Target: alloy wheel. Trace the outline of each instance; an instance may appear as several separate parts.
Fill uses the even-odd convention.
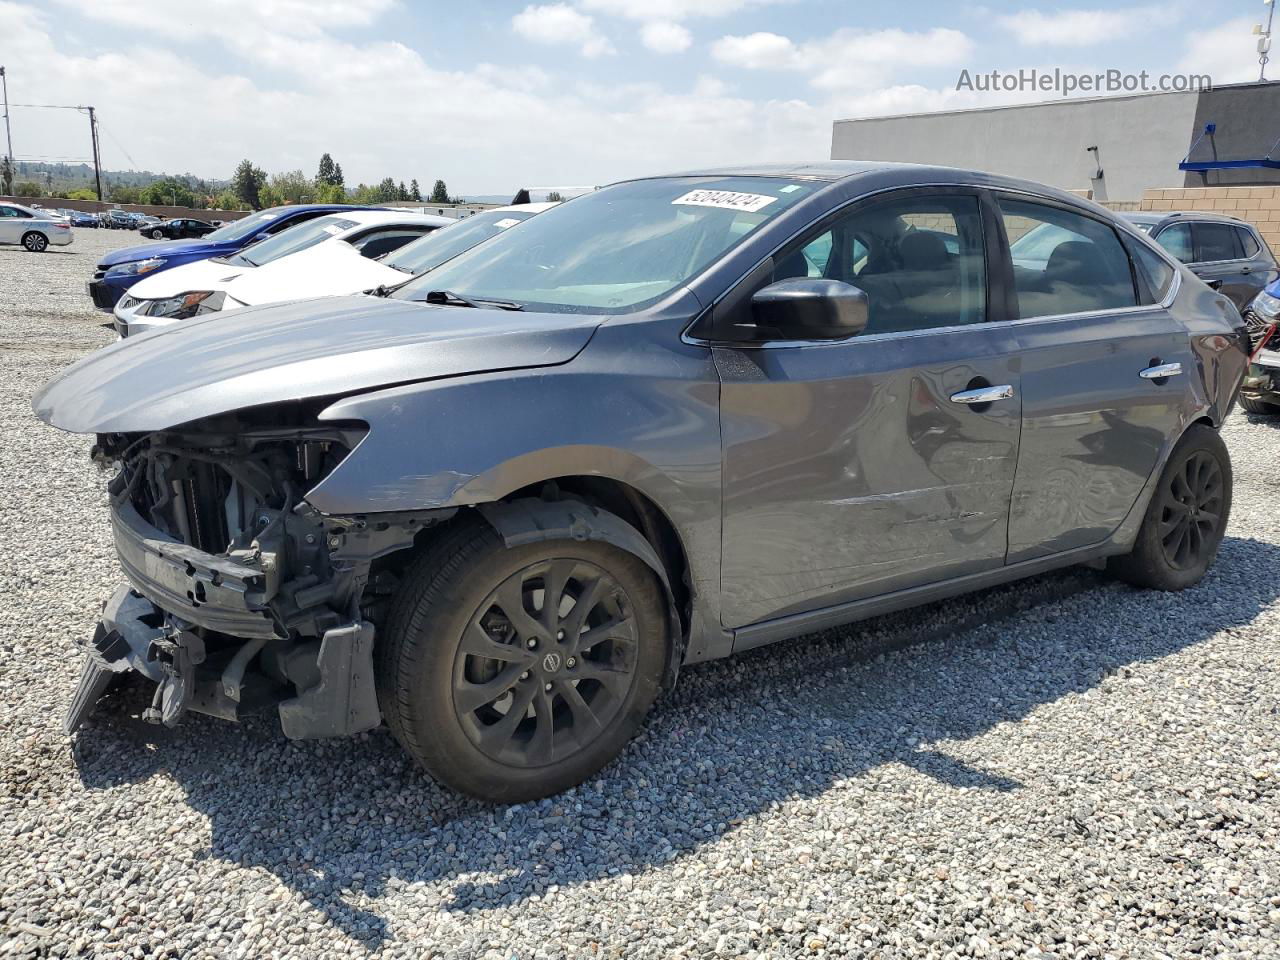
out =
[[[507,578],[485,599],[470,620],[455,657],[452,690],[454,712],[472,743],[490,758],[513,767],[538,767],[564,760],[596,740],[619,715],[637,675],[638,632],[632,604],[617,580],[588,561],[560,558],[533,563]]]
[[[24,245],[27,250],[33,252],[43,252],[47,246],[47,240],[42,234],[32,233],[27,235],[24,241]]]
[[[1209,453],[1201,450],[1193,453],[1178,469],[1173,471],[1163,487],[1160,518],[1158,531],[1165,559],[1174,569],[1185,570],[1194,568],[1214,549],[1222,521],[1224,485],[1221,464]]]

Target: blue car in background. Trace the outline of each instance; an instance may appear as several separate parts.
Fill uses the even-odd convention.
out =
[[[232,254],[263,238],[318,216],[335,211],[380,208],[335,204],[303,204],[276,207],[262,210],[227,224],[201,238],[150,243],[109,252],[98,264],[93,279],[87,286],[89,296],[98,309],[110,311],[127,289],[143,276],[196,261]]]

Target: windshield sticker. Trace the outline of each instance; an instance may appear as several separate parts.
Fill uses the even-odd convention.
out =
[[[788,194],[798,190],[802,189],[801,185],[796,184],[792,184],[785,187],[781,188],[780,192],[784,194]]]
[[[689,205],[719,208],[747,212],[757,212],[778,198],[769,196],[721,190],[700,189],[691,191],[671,201],[673,205]]]
[[[505,229],[515,225],[522,221],[520,218],[505,218],[495,222],[494,226],[500,229]]]
[[[340,225],[336,224],[330,224],[323,227],[324,232],[333,235],[343,232],[344,228]]]

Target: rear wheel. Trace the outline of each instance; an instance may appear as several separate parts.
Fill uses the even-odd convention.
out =
[[[508,549],[487,524],[467,520],[446,534],[410,568],[378,645],[378,684],[382,712],[396,738],[429,774],[452,788],[493,802],[521,802],[558,792],[586,780],[616,756],[635,733],[659,691],[669,644],[661,587],[653,572],[634,556],[600,542],[548,541]]]
[[[1165,590],[1182,590],[1200,581],[1215,557],[1226,528],[1232,499],[1232,471],[1228,452],[1217,431],[1198,423],[1188,429],[1169,458],[1140,528],[1131,554],[1110,559],[1107,568],[1120,578],[1139,586]]]
[[[1242,408],[1246,411],[1254,414],[1263,415],[1276,416],[1280,415],[1280,405],[1275,404],[1267,401],[1251,398],[1242,394],[1239,398]]]
[[[31,252],[43,252],[47,249],[48,241],[44,235],[38,232],[32,231],[25,234],[22,238],[22,244],[25,249]]]
[[[163,231],[159,229],[153,229],[151,232],[151,238],[158,240],[163,239],[164,235]]]

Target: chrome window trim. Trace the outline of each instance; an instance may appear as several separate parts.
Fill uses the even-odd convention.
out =
[[[1135,314],[1155,309],[1169,309],[1179,292],[1182,280],[1181,269],[1188,267],[1157,244],[1149,234],[1143,233],[1127,222],[1122,225],[1135,237],[1143,241],[1174,269],[1174,277],[1164,298],[1160,302],[1100,310],[935,327],[909,331],[891,331],[833,339],[807,339],[764,341],[717,341],[691,336],[689,330],[706,312],[710,311],[769,258],[804,234],[813,224],[795,231],[730,285],[689,323],[681,335],[681,341],[690,345],[705,347],[722,347],[743,350],[766,349],[788,349],[844,345],[854,342],[879,342],[979,329],[1001,328],[1030,323],[1053,322]],[[888,187],[852,198],[824,213],[823,218],[854,204],[884,193],[936,187],[1015,194],[1030,198],[1058,202],[1054,198],[1020,189],[987,187],[951,182],[925,182],[906,186]],[[1113,222],[1098,220],[1114,228],[1123,222],[1118,218]]]

